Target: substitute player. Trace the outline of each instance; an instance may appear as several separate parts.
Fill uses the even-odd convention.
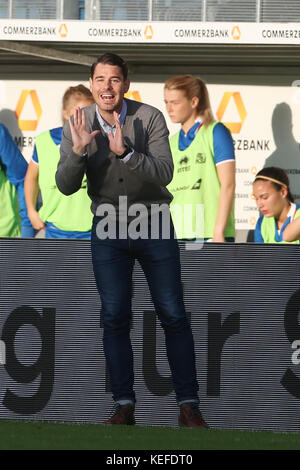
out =
[[[191,228],[186,225],[181,226],[174,215],[174,223],[178,238],[188,239],[195,238],[201,238],[215,242],[234,241],[235,234],[234,221],[235,164],[234,147],[230,132],[222,123],[214,121],[207,88],[203,80],[189,75],[181,75],[168,79],[165,84],[164,97],[167,111],[172,122],[181,124],[181,130],[171,137],[170,142],[174,165],[174,176],[167,189],[173,194],[171,208],[200,204],[204,206],[204,234],[198,232],[195,220]],[[197,217],[194,210],[193,217]]]
[[[37,230],[46,229],[45,238],[70,238],[89,239],[91,235],[92,215],[90,208],[90,199],[87,193],[87,181],[83,181],[80,189],[71,197],[67,197],[58,190],[55,180],[55,175],[60,155],[60,146],[62,138],[62,126],[42,133],[37,137],[32,159],[29,164],[25,180],[25,196],[29,217],[33,226]],[[75,107],[82,108],[91,105],[94,101],[89,89],[82,84],[68,88],[64,94],[62,102],[62,110],[63,124],[74,112]],[[38,212],[36,209],[36,201],[39,187],[41,191],[43,205]]]
[[[0,124],[0,215],[0,237],[16,237],[21,235],[21,237],[30,237],[34,236],[34,230],[28,217],[27,212],[24,195],[24,181],[28,164],[17,146],[13,140],[7,128],[2,124]]]
[[[290,191],[288,177],[286,173],[283,169],[275,167],[266,167],[257,173],[253,185],[253,193],[258,207],[262,215],[260,217],[257,222],[254,235],[254,241],[257,243],[299,243],[299,237],[291,236],[291,232],[295,235],[294,229],[286,233],[285,230],[293,220],[297,221],[299,227],[300,205],[294,204],[294,199]]]

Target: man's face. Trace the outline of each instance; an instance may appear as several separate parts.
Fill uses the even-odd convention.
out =
[[[125,80],[124,79],[122,72],[119,66],[99,63],[95,68],[93,77],[90,80],[90,88],[94,99],[98,107],[100,113],[111,113],[114,111],[121,112],[124,94],[128,91],[130,83],[129,79]]]

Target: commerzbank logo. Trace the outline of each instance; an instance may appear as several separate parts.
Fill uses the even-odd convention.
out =
[[[36,130],[39,121],[42,114],[42,110],[36,90],[22,90],[21,94],[16,107],[15,112],[16,117],[18,121],[18,125],[20,130],[27,131],[32,131]],[[28,100],[31,100],[34,112],[35,112],[35,119],[21,119],[22,115],[24,111],[24,107]]]
[[[239,133],[246,118],[247,114],[240,92],[225,92],[223,96],[220,104],[218,109],[216,113],[218,120],[223,122],[229,130],[233,133]],[[223,117],[232,99],[235,106],[239,116],[240,120],[236,122],[232,121],[222,121]]]
[[[241,36],[241,32],[239,26],[234,26],[231,32],[232,38],[235,40],[239,40]]]
[[[153,38],[154,33],[153,29],[151,25],[147,25],[144,32],[144,35],[147,40],[149,40]]]
[[[142,101],[141,98],[140,94],[138,90],[132,90],[131,92],[131,90],[129,91],[124,95],[125,97],[126,98],[141,102]]]
[[[67,25],[63,23],[64,24],[61,24],[58,31],[61,38],[66,38],[68,34],[68,30]]]

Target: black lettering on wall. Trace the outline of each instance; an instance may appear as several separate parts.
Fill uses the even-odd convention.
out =
[[[209,313],[208,318],[208,355],[207,362],[208,360],[207,369],[207,395],[216,397],[220,396],[221,370],[221,357],[223,348],[225,343],[229,337],[240,332],[240,312],[234,312],[226,317],[222,325],[222,317],[221,313]]]
[[[7,372],[16,382],[24,384],[31,382],[40,376],[40,385],[38,390],[32,397],[22,397],[7,389],[4,396],[3,405],[11,411],[21,414],[33,414],[42,410],[50,399],[53,388],[54,378],[55,356],[55,308],[43,308],[43,313],[41,316],[34,308],[27,306],[23,306],[15,309],[7,319],[4,325],[2,333],[2,339],[6,345],[6,363],[5,367]],[[16,356],[14,348],[14,341],[18,330],[25,324],[33,325],[39,331],[41,338],[41,350],[39,358],[35,363],[28,366],[20,363]]]
[[[286,334],[288,339],[290,343],[300,339],[300,325],[298,320],[300,308],[300,289],[294,293],[289,300],[286,306],[284,317],[284,325]],[[286,390],[292,395],[296,398],[300,399],[300,379],[292,370],[288,368],[281,379],[281,383]]]

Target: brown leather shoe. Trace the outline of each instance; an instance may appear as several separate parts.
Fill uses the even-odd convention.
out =
[[[178,420],[178,423],[180,427],[190,427],[205,428],[209,428],[209,427],[202,417],[198,407],[198,403],[186,403],[180,406],[180,412]]]
[[[134,411],[134,407],[132,405],[128,404],[124,405],[116,404],[116,407],[114,413],[111,417],[111,418],[105,421],[104,424],[125,425],[135,425]]]

